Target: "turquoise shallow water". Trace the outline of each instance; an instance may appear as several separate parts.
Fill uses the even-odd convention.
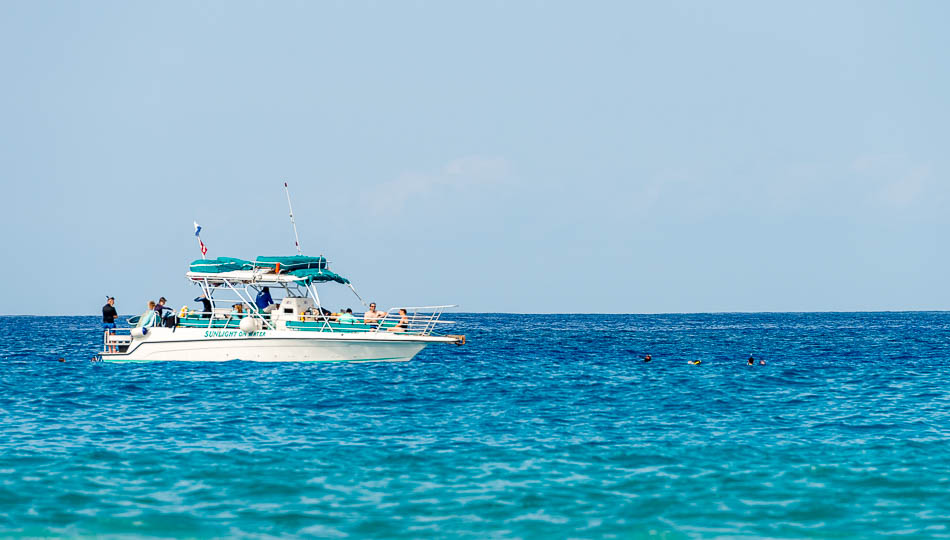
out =
[[[94,364],[88,361],[100,338],[95,317],[0,317],[0,536],[294,536],[402,538],[444,536],[499,537],[847,537],[889,534],[911,537],[949,537],[950,528],[950,313],[865,314],[733,314],[634,316],[459,315],[457,332],[470,336],[466,347],[432,347],[407,364],[272,365],[235,362],[216,364]],[[768,361],[767,366],[745,366],[749,353]]]

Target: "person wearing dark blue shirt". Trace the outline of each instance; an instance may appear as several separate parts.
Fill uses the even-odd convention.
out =
[[[201,318],[210,318],[212,314],[213,309],[212,304],[209,298],[204,294],[194,299],[195,302],[202,302],[202,309]]]
[[[270,305],[274,303],[269,291],[269,287],[264,286],[262,290],[257,296],[255,302],[256,306],[261,310],[263,310]]]

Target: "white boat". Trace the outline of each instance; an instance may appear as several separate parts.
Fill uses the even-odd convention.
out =
[[[390,309],[380,318],[331,313],[321,307],[317,286],[334,282],[351,287],[348,280],[329,270],[324,257],[259,257],[254,261],[220,257],[216,259],[194,261],[186,276],[211,302],[211,312],[198,312],[182,309],[177,315],[161,320],[152,311],[130,320],[131,328],[104,331],[104,350],[97,355],[97,360],[115,362],[187,361],[331,362],[336,361],[363,362],[408,361],[431,343],[464,344],[465,338],[460,335],[435,335],[438,326],[452,323],[441,319],[444,309],[456,306],[428,306]],[[262,310],[254,300],[264,287],[283,293],[283,297]]]

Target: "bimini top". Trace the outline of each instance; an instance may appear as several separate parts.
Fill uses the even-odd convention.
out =
[[[332,281],[343,284],[348,284],[349,280],[329,270],[325,257],[291,256],[261,256],[252,262],[247,260],[229,257],[218,257],[214,259],[199,259],[192,262],[187,276],[191,279],[201,281],[205,280],[214,281],[281,283],[296,283],[307,285],[313,282],[327,282]]]

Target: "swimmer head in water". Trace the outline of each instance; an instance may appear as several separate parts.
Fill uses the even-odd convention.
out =
[[[649,362],[653,359],[652,358],[650,354],[648,354],[643,357],[644,362]]]
[[[750,356],[748,360],[748,365],[754,365],[755,363],[754,357]]]

